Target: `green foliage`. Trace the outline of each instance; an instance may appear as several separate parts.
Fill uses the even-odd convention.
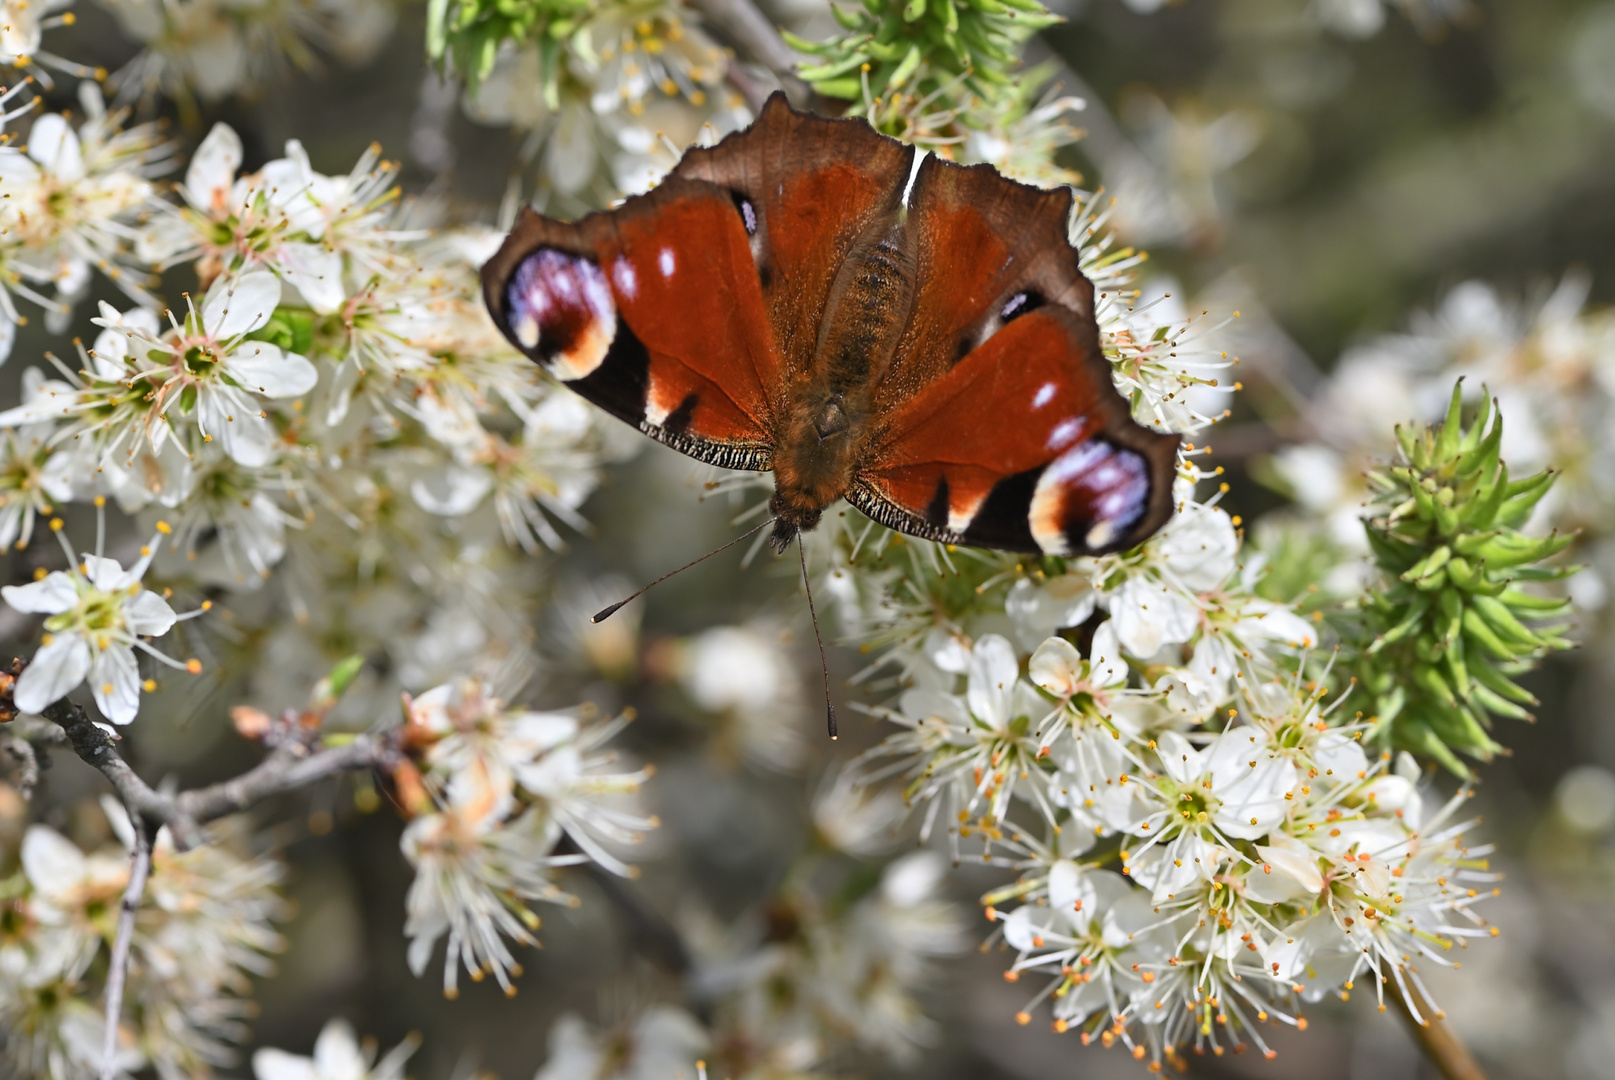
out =
[[[427,15],[427,53],[439,66],[451,57],[454,68],[473,89],[491,72],[500,44],[508,38],[519,44],[536,39],[540,44],[546,72],[555,72],[560,47],[582,26],[596,5],[587,0],[429,0]]]
[[[353,655],[342,660],[324,677],[317,682],[311,694],[310,712],[322,715],[330,710],[353,683],[364,667],[365,659],[360,655]]]
[[[1377,736],[1390,744],[1433,759],[1463,777],[1469,773],[1459,754],[1484,761],[1503,749],[1488,733],[1494,716],[1528,720],[1535,699],[1514,680],[1549,651],[1568,647],[1561,624],[1541,624],[1565,612],[1568,601],[1527,591],[1523,585],[1563,578],[1572,568],[1541,565],[1572,542],[1571,536],[1526,537],[1518,531],[1555,481],[1552,470],[1513,482],[1499,457],[1503,420],[1488,396],[1470,427],[1461,426],[1461,383],[1454,390],[1445,422],[1418,432],[1397,428],[1401,460],[1368,476],[1377,494],[1365,526],[1373,557],[1385,580],[1361,599],[1355,633],[1348,634],[1346,664],[1372,699]]]
[[[1021,45],[1036,31],[1063,21],[1035,0],[862,0],[859,4],[833,7],[834,16],[847,33],[820,44],[785,35],[792,46],[819,59],[799,67],[799,74],[822,96],[875,106],[876,125],[893,134],[906,135],[916,107],[948,115],[967,114],[983,107],[990,112],[1002,99],[1016,96],[1019,80],[1011,73],[1018,64]]]
[[[257,330],[247,335],[248,339],[271,343],[287,351],[303,354],[309,353],[313,343],[315,317],[311,309],[282,305],[273,312],[267,322]]]

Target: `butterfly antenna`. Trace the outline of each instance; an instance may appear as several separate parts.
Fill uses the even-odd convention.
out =
[[[656,585],[674,576],[739,543],[766,527],[773,524],[776,519],[771,517],[722,545],[677,569],[661,576],[624,599],[603,609],[591,618],[591,624],[597,624],[602,622],[624,606],[640,596]]]
[[[837,724],[831,695],[830,680],[822,638],[820,631],[810,585],[805,556],[805,547],[798,532],[798,547],[804,585],[809,604],[811,618],[821,662],[827,711],[829,737],[833,741],[838,738]]]

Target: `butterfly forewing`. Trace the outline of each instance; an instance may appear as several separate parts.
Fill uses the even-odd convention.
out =
[[[907,327],[898,342],[890,368],[874,392],[877,409],[897,404],[948,370],[1011,318],[1049,302],[1067,307],[1080,317],[1092,318],[1092,288],[1077,268],[1077,254],[1064,239],[1072,201],[1069,189],[1044,190],[1008,181],[989,166],[960,167],[933,157],[922,162],[908,200],[907,228],[912,232],[916,263],[915,296]]]
[[[483,274],[485,297],[496,322],[514,344],[586,398],[659,439],[706,461],[738,468],[767,468],[777,389],[783,378],[744,224],[725,188],[672,178],[654,191],[629,201],[612,213],[591,215],[571,225],[526,212]]]
[[[727,188],[748,231],[767,312],[789,377],[805,371],[813,359],[834,279],[849,251],[881,220],[897,211],[911,172],[914,148],[880,135],[860,120],[833,120],[794,112],[780,95],[771,98],[752,128],[728,136],[714,147],[689,150],[672,175]]]

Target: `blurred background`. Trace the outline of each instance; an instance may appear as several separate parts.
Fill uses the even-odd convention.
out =
[[[1450,1020],[1495,1078],[1615,1077],[1615,641],[1597,572],[1615,504],[1602,480],[1613,433],[1602,405],[1615,378],[1615,343],[1600,309],[1615,299],[1615,3],[1572,0],[1065,0],[1029,55],[1058,63],[1055,82],[1087,103],[1074,120],[1085,134],[1060,160],[1117,199],[1114,223],[1124,241],[1149,250],[1144,291],[1186,311],[1239,316],[1226,330],[1244,388],[1208,440],[1232,487],[1223,505],[1251,520],[1323,519],[1351,488],[1318,498],[1309,478],[1340,485],[1356,455],[1382,451],[1391,425],[1439,404],[1454,372],[1476,371],[1539,415],[1535,454],[1580,476],[1568,524],[1585,530],[1579,558],[1596,568],[1577,593],[1579,650],[1551,660],[1529,684],[1542,700],[1535,725],[1505,730],[1512,754],[1480,768],[1478,804],[1507,880],[1489,915],[1503,932],[1433,984]],[[511,627],[542,655],[526,696],[542,704],[637,709],[622,746],[659,767],[645,799],[663,824],[637,856],[643,875],[608,887],[581,871],[566,875],[582,906],[544,910],[543,950],[525,955],[518,996],[477,984],[447,1002],[433,972],[415,979],[404,965],[401,898],[410,881],[394,814],[360,812],[346,784],[282,800],[259,815],[290,863],[288,948],[256,990],[255,1042],[306,1053],[325,1021],[341,1015],[388,1047],[414,1030],[424,1041],[409,1070],[416,1078],[532,1077],[550,1056],[552,1024],[567,1010],[620,1039],[647,1005],[690,1002],[665,932],[766,927],[773,897],[814,835],[813,805],[828,772],[886,733],[852,705],[881,698],[878,685],[848,682],[865,664],[855,649],[830,650],[844,737],[833,746],[821,736],[816,664],[794,560],[718,558],[656,590],[637,613],[584,632],[587,613],[729,537],[732,517],[760,496],[706,493],[710,471],[633,436],[582,511],[594,528],[535,573],[555,597],[532,625]],[[220,119],[241,133],[249,171],[300,138],[317,170],[340,174],[373,141],[402,163],[401,186],[455,216],[494,221],[507,192],[538,193],[565,210],[544,146],[557,132],[520,119],[520,105],[471,107],[426,64],[421,5],[345,10],[351,26],[235,93],[149,107],[189,149]],[[1038,1080],[1144,1074],[1132,1059],[1014,1022],[1023,995],[1001,981],[1002,959],[977,952],[975,899],[1003,874],[966,866],[941,886],[960,906],[956,950],[928,974],[918,996],[935,1024],[930,1047],[907,1065],[848,1050],[822,1070],[829,1075]],[[1308,1032],[1277,1034],[1278,1058],[1193,1059],[1194,1076],[1398,1080],[1433,1075],[1399,1024],[1362,996],[1316,1009]],[[240,772],[257,754],[224,721],[228,705],[302,693],[239,678],[166,691],[143,710],[134,757],[143,774],[189,786]],[[47,43],[58,53],[116,72],[142,53],[138,15],[119,0],[84,1]],[[102,827],[74,808],[101,780],[58,753],[35,813],[81,835]],[[834,26],[819,0],[775,0],[762,6],[780,24],[811,40]],[[20,371],[51,346],[38,326],[25,327],[1,376],[0,400],[15,402]],[[1573,322],[1585,339],[1570,364],[1552,337]],[[35,565],[30,551],[6,556],[5,579],[21,580]],[[51,108],[74,108],[71,79],[43,92]],[[1321,472],[1287,449],[1304,445],[1334,454]],[[5,611],[0,635],[26,634],[24,619]],[[92,335],[83,307],[74,332]]]

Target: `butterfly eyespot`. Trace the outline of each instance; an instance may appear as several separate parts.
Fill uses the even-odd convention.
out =
[[[563,381],[580,379],[594,372],[605,358],[617,331],[616,309],[610,285],[600,267],[592,260],[552,248],[541,248],[525,258],[515,270],[506,294],[506,330],[514,342]],[[629,294],[633,283],[631,267],[627,272]],[[624,267],[618,266],[619,280],[624,276]]]
[[[1125,542],[1130,530],[1144,517],[1150,503],[1150,466],[1141,454],[1101,438],[1090,438],[1076,443],[1054,460],[1040,475],[1030,503],[1028,521],[1033,538],[1047,555],[1098,554]]]

